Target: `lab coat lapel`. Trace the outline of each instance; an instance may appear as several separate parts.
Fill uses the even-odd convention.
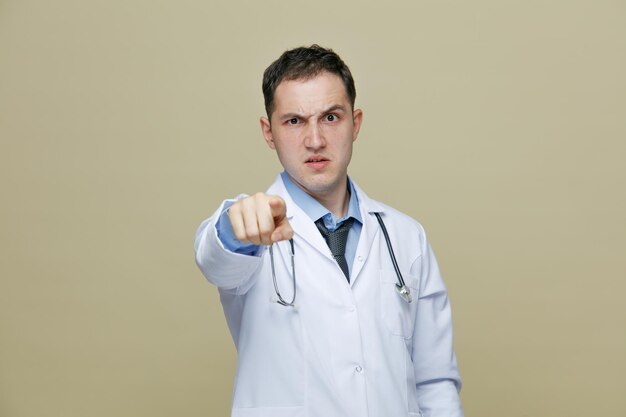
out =
[[[356,282],[366,262],[370,258],[373,243],[375,239],[380,231],[380,227],[373,213],[382,213],[386,210],[383,205],[371,199],[353,182],[359,201],[359,207],[363,223],[351,273],[351,287]]]

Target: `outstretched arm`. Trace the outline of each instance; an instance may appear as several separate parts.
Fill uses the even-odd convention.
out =
[[[261,246],[293,237],[293,231],[286,218],[286,208],[284,200],[279,197],[258,193],[252,196],[240,196],[239,200],[226,200],[212,216],[201,224],[196,234],[195,244],[196,262],[207,279],[221,289],[238,293],[244,293],[250,288],[252,273],[259,267],[261,260],[259,256]]]

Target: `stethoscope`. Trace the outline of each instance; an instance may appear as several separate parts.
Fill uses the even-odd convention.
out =
[[[406,285],[399,268],[391,242],[385,225],[379,213],[374,213],[382,230],[390,256],[394,268],[397,276],[397,282],[395,285],[395,289],[402,299],[408,303],[412,303],[412,298],[410,290]],[[296,296],[296,284],[295,261],[295,251],[293,239],[289,239],[292,274],[293,294],[291,301],[287,302],[281,295],[278,286],[276,277],[273,253],[273,245],[269,246],[272,276],[274,288],[278,299],[276,302],[281,305],[288,307],[294,307]]]

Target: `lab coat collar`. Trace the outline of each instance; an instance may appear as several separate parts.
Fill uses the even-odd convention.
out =
[[[329,230],[334,230],[339,221],[352,217],[362,225],[362,217],[359,208],[358,199],[351,180],[348,177],[348,186],[350,190],[350,195],[348,211],[346,215],[341,218],[337,218],[325,207],[313,197],[298,186],[289,176],[285,170],[280,175],[287,191],[295,203],[314,221],[324,217],[325,223]]]
[[[308,215],[294,202],[286,188],[280,173],[267,191],[267,194],[280,196],[286,202],[287,218],[294,231],[294,235],[299,237],[300,242],[296,242],[296,246],[301,242],[309,245],[324,256],[334,261],[331,251],[314,223]],[[300,250],[296,249],[296,258],[299,251]]]
[[[296,214],[302,214],[308,217],[304,211],[298,207],[290,196],[287,190],[280,173],[278,174],[271,186],[267,189],[267,194],[273,195],[277,195],[284,199],[287,205],[287,218],[289,219],[293,218]],[[365,214],[373,215],[373,213],[384,213],[388,207],[374,200],[370,199],[362,189],[358,185],[355,181],[351,179],[351,183],[357,195],[361,215],[362,219],[365,219]]]
[[[304,242],[306,242],[326,257],[334,261],[331,251],[311,218],[292,200],[279,173],[272,185],[268,189],[267,193],[271,195],[277,195],[284,199],[287,207],[287,218],[294,230],[295,234],[301,237]],[[354,285],[365,262],[369,254],[375,237],[380,227],[373,213],[384,213],[386,210],[386,206],[374,200],[370,199],[356,183],[352,181],[358,199],[361,216],[363,224],[357,248],[355,259],[351,273],[350,286]]]

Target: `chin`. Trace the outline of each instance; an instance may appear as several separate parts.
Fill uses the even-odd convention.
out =
[[[327,193],[331,191],[336,186],[336,182],[325,180],[318,180],[320,181],[312,180],[308,181],[304,180],[299,184],[307,191],[310,193],[318,194],[322,195]]]
[[[333,191],[333,190],[337,188],[339,181],[336,174],[329,172],[320,172],[316,173],[306,172],[297,172],[297,175],[293,175],[287,171],[293,181],[308,193],[310,194],[323,195]]]

